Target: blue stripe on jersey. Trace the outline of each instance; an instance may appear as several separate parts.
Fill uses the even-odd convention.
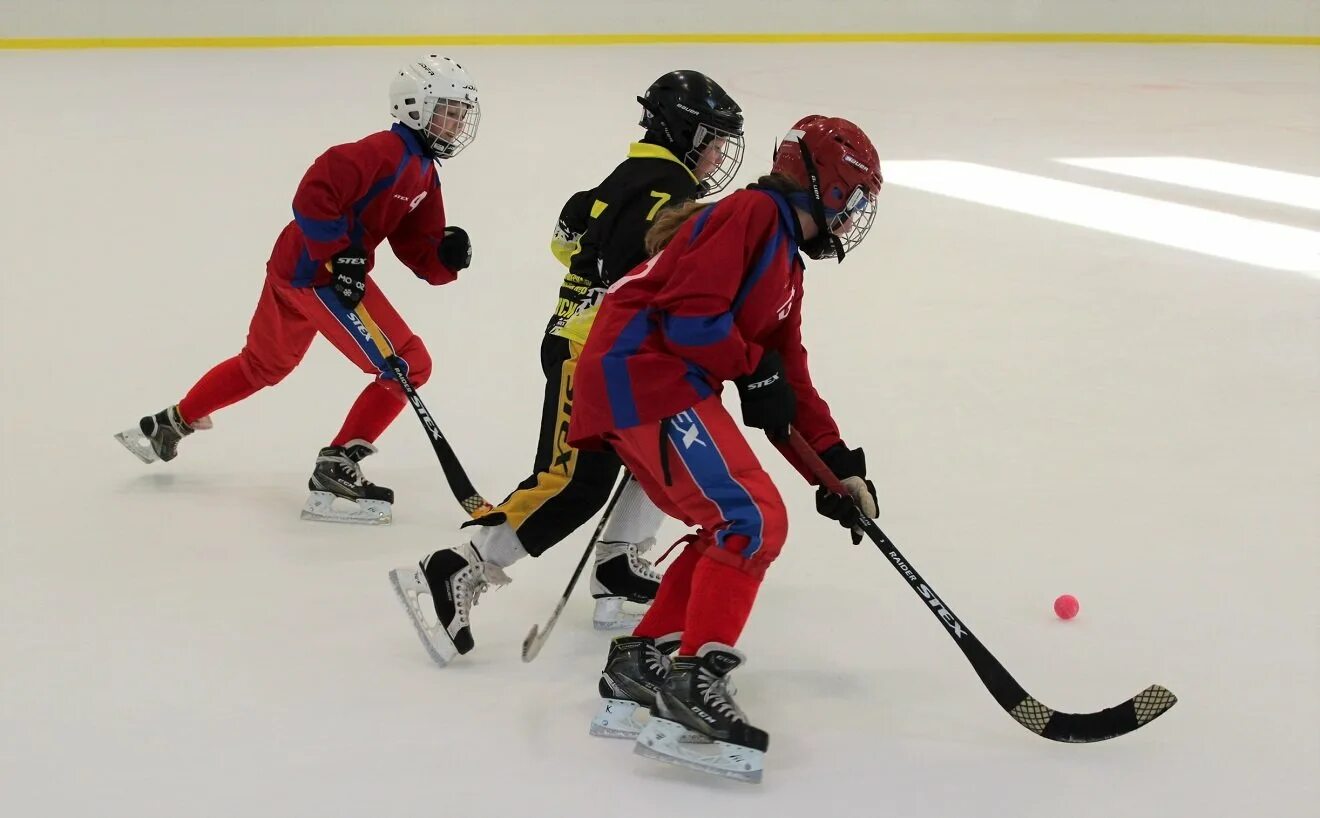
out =
[[[684,376],[685,380],[693,387],[698,396],[698,401],[714,393],[714,388],[709,384],[709,379],[704,370],[693,362],[687,361],[687,372]]]
[[[766,270],[774,260],[780,249],[784,235],[782,225],[776,224],[774,233],[766,244],[761,254],[749,275],[745,277],[733,302],[732,311],[736,313],[740,308],[749,294]]]
[[[351,208],[354,218],[352,226],[348,232],[352,246],[361,246],[365,230],[360,216],[376,197],[394,184],[412,158],[405,149],[404,155],[391,175],[376,181],[361,198],[354,202]]]
[[[311,259],[305,245],[300,250],[299,258],[296,263],[291,283],[295,287],[310,287],[318,271],[323,267],[323,263],[319,263]]]
[[[796,238],[798,226],[797,217],[793,209],[783,196],[773,191],[763,191],[773,199],[778,208],[781,220],[781,227],[785,233],[788,244],[788,253],[790,258],[798,254],[799,250]]]
[[[341,215],[339,218],[330,220],[314,219],[306,216],[294,208],[293,213],[295,221],[305,236],[314,241],[324,243],[333,242],[343,237],[347,230],[347,218]]]
[[[696,241],[714,210],[717,205],[710,205],[703,210],[697,217],[693,230],[688,239],[689,246]]]
[[[406,153],[411,156],[425,156],[425,152],[417,132],[401,123],[396,123],[391,126],[390,131],[395,134],[403,141]]]
[[[723,549],[728,537],[735,534],[747,537],[748,543],[741,553],[743,558],[750,558],[759,551],[763,543],[764,518],[749,491],[733,477],[726,461],[705,425],[694,410],[687,410],[671,417],[667,425],[667,434],[678,455],[704,496],[716,505],[722,517],[729,524],[716,530],[716,544]]]
[[[621,331],[608,351],[603,355],[601,364],[615,428],[622,429],[638,425],[640,421],[628,368],[628,359],[639,350],[649,333],[650,308],[637,313]]]
[[[733,316],[728,312],[712,316],[681,316],[665,315],[662,321],[662,328],[668,339],[679,345],[690,347],[706,346],[719,343],[728,337],[733,327]]]

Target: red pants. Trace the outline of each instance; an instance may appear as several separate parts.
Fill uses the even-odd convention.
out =
[[[637,635],[655,637],[683,631],[681,653],[692,656],[702,645],[713,641],[733,646],[747,620],[763,575],[783,546],[787,533],[787,517],[782,498],[717,395],[670,419],[610,433],[607,439],[656,505],[670,515],[699,528],[695,538],[665,574],[656,600],[636,630]]]
[[[238,355],[216,366],[197,383],[179,405],[180,415],[189,423],[247,397],[266,386],[277,384],[299,364],[319,332],[364,372],[378,376],[360,395],[333,444],[342,445],[356,438],[372,443],[406,404],[402,390],[386,370],[386,357],[396,355],[403,361],[412,385],[422,386],[431,373],[431,359],[420,339],[414,335],[373,280],[368,282],[366,294],[355,310],[345,310],[329,287],[297,288],[280,279],[268,275],[257,308],[251,320],[246,344]]]

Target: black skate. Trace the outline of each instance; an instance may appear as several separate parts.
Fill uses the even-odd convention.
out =
[[[611,643],[606,665],[602,671],[598,686],[602,702],[589,730],[591,735],[616,738],[636,738],[645,723],[647,710],[654,706],[656,693],[668,673],[669,661],[665,648],[658,646],[656,640],[645,637],[626,636],[615,638]],[[667,647],[675,651],[678,646],[675,642]]]
[[[156,414],[142,417],[137,427],[116,434],[115,438],[131,452],[146,464],[159,460],[167,462],[175,458],[179,441],[199,429],[209,429],[213,426],[209,416],[202,417],[191,425],[183,423],[176,404]]]
[[[365,457],[377,451],[375,447],[361,440],[353,440],[343,447],[329,446],[320,450],[308,486],[311,493],[301,513],[301,519],[364,524],[387,524],[391,522],[394,494],[391,489],[375,485],[363,478],[359,463]],[[348,501],[337,506],[335,499]]]
[[[600,542],[596,544],[595,566],[590,585],[595,604],[593,623],[597,630],[628,629],[635,627],[656,595],[661,577],[641,555],[655,544],[653,537],[639,543],[619,542]],[[643,606],[641,610],[625,610],[625,603]]]
[[[761,782],[764,754],[768,747],[768,734],[750,725],[728,691],[728,674],[745,661],[745,657],[733,648],[717,643],[708,643],[699,650],[696,657],[674,656],[667,675],[657,694],[651,717],[638,736],[635,753],[669,763],[753,783]],[[701,738],[708,740],[709,744],[700,744]]]
[[[470,543],[459,547],[435,552],[414,567],[396,569],[390,572],[391,581],[427,650],[435,662],[443,668],[457,655],[469,653],[475,645],[470,626],[470,613],[482,593],[492,585],[499,586],[508,584],[511,580],[498,566],[483,561]]]

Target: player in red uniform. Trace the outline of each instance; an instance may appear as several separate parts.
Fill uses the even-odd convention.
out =
[[[144,462],[174,459],[180,439],[212,425],[209,414],[279,382],[298,365],[318,332],[365,372],[375,377],[353,404],[338,434],[319,452],[309,486],[311,492],[303,518],[351,522],[389,522],[394,492],[364,480],[358,461],[376,451],[373,443],[405,406],[405,397],[385,361],[397,355],[414,387],[424,384],[432,371],[430,355],[370,276],[377,247],[387,239],[395,256],[420,278],[435,286],[451,282],[471,261],[471,244],[462,228],[447,226],[437,171],[439,160],[453,158],[475,139],[480,117],[477,89],[465,70],[451,58],[431,55],[402,67],[389,88],[394,126],[356,142],[331,147],[314,162],[302,179],[293,198],[293,218],[275,242],[262,292],[242,352],[209,370],[176,405],[141,419],[139,426],[116,437]],[[335,496],[353,502],[351,511],[333,507]]]
[[[744,425],[763,429],[773,441],[786,438],[790,424],[814,447],[848,487],[850,498],[818,490],[817,510],[851,528],[858,510],[875,517],[876,501],[861,449],[847,449],[827,406],[811,382],[801,331],[804,266],[798,250],[815,259],[845,256],[869,231],[882,181],[876,151],[863,131],[847,120],[813,115],[798,122],[777,148],[771,175],[711,206],[690,205],[657,221],[648,240],[664,249],[609,288],[577,366],[576,405],[568,434],[572,446],[613,448],[659,508],[699,530],[665,574],[655,601],[632,635],[613,641],[598,689],[604,701],[591,729],[597,735],[636,737],[638,753],[746,780],[759,780],[768,734],[749,724],[728,689],[728,674],[745,660],[734,646],[749,616],[761,579],[785,542],[787,521],[783,500],[719,398],[723,382],[732,380],[739,390]],[[655,642],[680,642],[671,663]],[[651,708],[644,728],[637,718],[639,707]]]

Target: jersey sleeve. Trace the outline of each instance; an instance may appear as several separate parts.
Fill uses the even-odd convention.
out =
[[[595,194],[595,189],[575,193],[568,200],[563,207],[550,242],[551,252],[558,261],[566,267],[571,267],[572,259],[581,249],[581,239],[587,228],[591,205]]]
[[[808,354],[802,340],[801,327],[801,297],[795,301],[791,312],[779,331],[776,346],[780,353],[786,378],[794,390],[797,400],[797,418],[794,423],[795,428],[817,453],[841,442],[839,430],[827,403],[819,394],[812,381],[808,364]]]
[[[440,187],[433,180],[427,196],[403,218],[387,239],[396,258],[418,277],[433,285],[441,285],[457,280],[458,274],[443,264],[439,258],[439,246],[446,226],[444,205]]]
[[[661,259],[670,252],[679,253],[675,268],[652,302],[660,312],[660,327],[671,350],[698,366],[716,380],[726,381],[751,373],[762,356],[762,347],[744,338],[734,314],[734,302],[746,278],[759,275],[756,266],[778,254],[766,251],[769,243],[778,241],[778,218],[776,206],[765,196],[711,207],[694,217],[692,237],[685,248],[672,244],[656,258]]]
[[[394,165],[375,144],[365,141],[333,146],[315,160],[300,182],[293,199],[294,218],[304,236],[308,254],[313,261],[324,261],[349,245],[350,213],[352,203],[363,197],[376,179],[391,172]]]
[[[646,187],[638,191],[627,200],[610,206],[617,208],[613,216],[613,225],[606,242],[599,252],[602,282],[607,286],[646,260],[644,240],[656,217],[664,207],[677,205],[693,197],[697,188],[682,166],[674,165],[672,170],[658,176]]]

